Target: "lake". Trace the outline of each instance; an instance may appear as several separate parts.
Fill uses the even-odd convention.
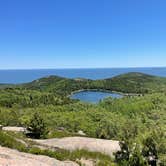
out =
[[[70,97],[73,99],[77,99],[84,102],[94,103],[98,103],[99,101],[104,99],[105,98],[109,97],[116,98],[120,98],[124,96],[121,95],[116,93],[108,92],[96,91],[89,90],[85,91],[77,92],[71,95]]]
[[[51,75],[55,75],[70,78],[82,78],[95,79],[93,80],[100,79],[109,78],[122,74],[130,72],[140,72],[153,75],[159,76],[166,77],[166,67],[160,67],[156,68],[108,68],[88,69],[44,69],[20,70],[0,70],[0,83],[23,83],[32,81],[39,78],[44,77]]]

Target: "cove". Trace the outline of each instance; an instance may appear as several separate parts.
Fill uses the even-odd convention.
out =
[[[84,102],[95,103],[97,103],[105,98],[109,97],[116,98],[120,98],[124,96],[122,95],[117,93],[109,92],[93,90],[86,90],[82,91],[73,93],[70,97],[72,99],[77,99]]]

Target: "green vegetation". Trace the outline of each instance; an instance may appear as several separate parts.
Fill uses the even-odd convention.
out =
[[[5,132],[0,131],[0,145],[3,146],[8,147],[14,149],[16,149],[20,151],[27,152],[27,148],[24,146],[26,145],[24,145],[20,142],[13,138],[13,135],[11,135]]]
[[[94,89],[107,90],[120,92],[127,93],[134,93],[143,94],[157,92],[164,92],[166,89],[166,78],[158,77],[140,73],[129,73],[121,75],[109,79],[99,80],[78,79],[69,79],[61,77],[53,76],[48,77],[39,79],[32,82],[31,83],[23,84],[22,87],[27,89],[54,92],[61,95],[67,95],[74,91],[82,89]]]
[[[29,121],[29,123],[27,123],[27,127],[26,127],[30,133],[29,132],[29,136],[34,138],[37,139],[41,138],[45,138],[45,134],[46,135],[48,131],[47,130],[46,125],[44,121],[43,117],[41,117],[41,116],[38,112],[34,112],[36,113],[32,114],[32,116]]]
[[[20,85],[16,85],[13,87],[0,89],[0,124],[5,125],[30,127],[32,133],[38,133],[37,137],[44,137],[46,138],[72,136],[77,135],[78,131],[81,130],[89,137],[120,140],[124,144],[122,150],[115,155],[116,157],[115,163],[121,165],[145,165],[150,163],[149,158],[152,155],[158,163],[162,166],[166,163],[166,113],[166,78],[155,77],[139,73],[129,73],[127,74],[118,76],[111,79],[97,80],[96,81],[83,79],[69,79],[53,76],[37,80],[30,83]],[[112,90],[125,93],[133,93],[144,94],[139,96],[129,96],[119,99],[108,98],[95,105],[72,100],[67,97],[72,92],[81,89],[89,89]],[[20,146],[22,151],[27,151],[32,153],[43,154],[55,157],[58,159],[68,159],[75,160],[81,156],[92,158],[101,158],[97,165],[111,165],[112,161],[111,159],[97,154],[83,151],[72,152],[64,151],[56,152],[45,151],[31,147],[28,149]],[[0,141],[1,145],[18,149],[17,145],[11,136],[5,134],[0,131]],[[5,142],[5,139],[10,141]]]
[[[105,82],[105,86],[109,89],[126,93],[137,93],[142,94],[158,92],[164,92],[166,89],[166,78],[165,78],[154,76],[149,75],[140,73],[128,73],[110,79],[106,79]]]

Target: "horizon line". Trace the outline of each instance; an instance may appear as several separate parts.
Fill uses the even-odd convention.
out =
[[[89,67],[86,68],[82,67],[78,68],[80,67],[76,68],[78,67],[72,68],[68,67],[70,68],[16,68],[14,69],[15,68],[4,69],[0,69],[1,70],[74,70],[83,69],[81,70],[86,69],[84,70],[89,69],[123,69],[132,68],[130,69],[134,68],[132,69],[139,68],[166,68],[166,66],[141,66],[143,67],[137,66],[139,67],[93,67],[89,68],[91,67],[87,68]]]

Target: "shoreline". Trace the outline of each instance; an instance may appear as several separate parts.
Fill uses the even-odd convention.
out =
[[[75,94],[81,92],[91,91],[98,92],[103,92],[114,93],[124,96],[142,96],[142,94],[127,93],[120,92],[108,90],[100,89],[79,89],[81,90],[76,90],[72,92],[68,95],[66,96],[69,97],[70,97]]]

